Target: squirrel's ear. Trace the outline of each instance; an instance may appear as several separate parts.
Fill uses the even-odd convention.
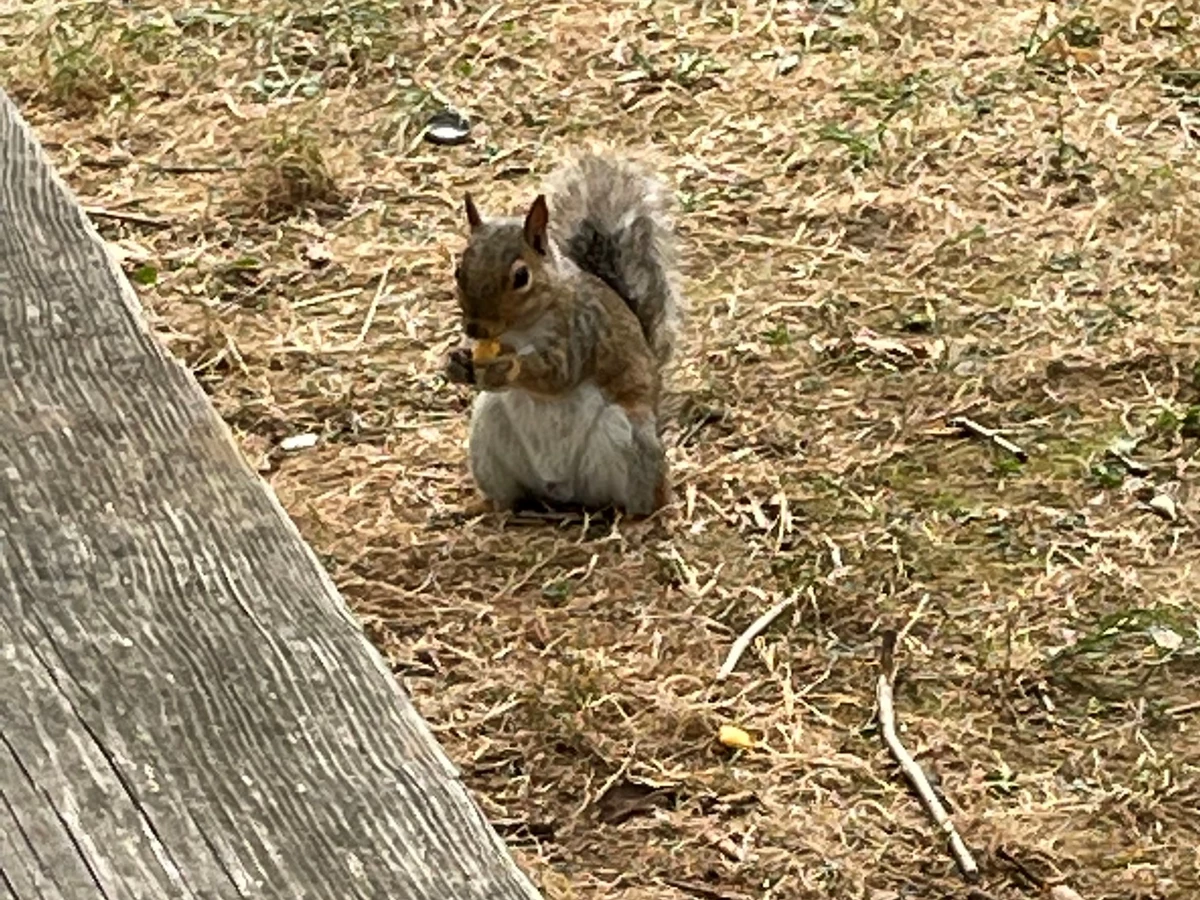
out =
[[[465,194],[465,207],[469,225],[472,231],[478,228],[482,223],[482,218],[469,192]]]
[[[526,241],[537,253],[544,255],[547,250],[547,229],[549,217],[549,212],[546,200],[544,195],[538,195],[527,214],[524,225],[524,236]]]

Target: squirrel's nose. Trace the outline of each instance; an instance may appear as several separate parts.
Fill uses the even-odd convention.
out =
[[[472,339],[483,339],[486,335],[484,329],[476,322],[472,321],[467,321],[464,329],[467,336]]]

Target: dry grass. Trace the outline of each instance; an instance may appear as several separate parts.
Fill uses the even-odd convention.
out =
[[[910,624],[896,700],[907,744],[941,784],[995,899],[1038,896],[1028,875],[1071,884],[1086,900],[1195,897],[1200,889],[1200,709],[1200,646],[1194,469],[1200,426],[1200,16],[1191,0],[1083,3],[878,2],[838,16],[814,3],[404,3],[399,0],[213,0],[211,5],[9,2],[0,26],[0,73],[68,179],[89,206],[148,220],[100,220],[167,344],[190,365],[328,566],[495,823],[551,898],[964,898],[968,892],[883,748],[872,714],[880,630]],[[692,317],[675,384],[677,510],[655,524],[514,521],[475,515],[463,450],[468,396],[439,378],[440,358],[457,338],[449,271],[464,231],[457,199],[471,188],[491,210],[525,201],[565,147],[596,137],[654,147],[678,192]],[[800,597],[720,686],[712,679],[735,635],[789,591]],[[472,144],[447,150],[420,142],[422,123],[446,99],[475,121]],[[1000,426],[1031,453],[1026,465],[943,426],[952,413]],[[726,721],[757,735],[761,749],[736,755],[713,742]],[[1173,495],[1180,518],[1168,522],[1144,505],[1157,491]],[[311,431],[320,437],[311,449],[284,451],[281,439]],[[1107,452],[1129,438],[1134,471]]]

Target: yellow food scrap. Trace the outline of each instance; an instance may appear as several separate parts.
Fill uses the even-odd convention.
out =
[[[718,737],[719,742],[725,746],[737,749],[742,749],[747,750],[752,748],[754,743],[750,735],[745,731],[735,726],[729,725],[722,725],[719,730]]]
[[[495,358],[500,355],[500,341],[493,339],[479,341],[474,345],[473,352],[473,360],[476,362],[485,362]]]

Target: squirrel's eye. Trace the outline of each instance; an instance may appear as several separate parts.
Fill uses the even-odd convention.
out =
[[[529,284],[530,278],[530,274],[527,267],[522,265],[515,268],[513,272],[513,290],[521,290]]]

